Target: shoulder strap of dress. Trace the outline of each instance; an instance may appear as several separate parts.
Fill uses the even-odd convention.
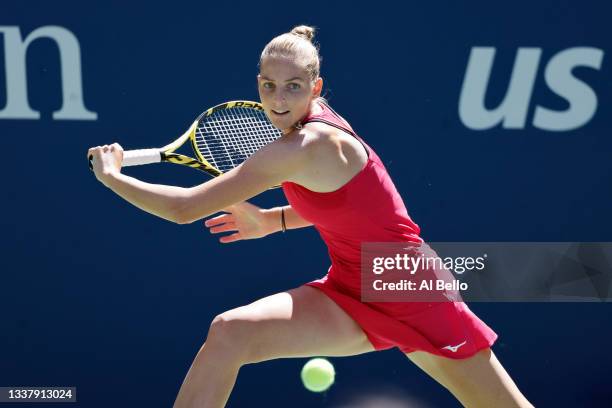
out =
[[[302,125],[313,122],[319,122],[327,124],[343,131],[349,134],[359,141],[363,145],[367,155],[369,158],[371,155],[371,149],[355,132],[346,120],[331,108],[328,104],[320,100],[318,102],[322,107],[323,111],[318,114],[306,117],[301,123]]]
[[[313,122],[321,122],[337,128],[346,132],[357,138],[359,138],[347,121],[343,118],[337,113],[326,103],[322,101],[317,102],[323,107],[323,111],[317,115],[309,116],[301,122],[302,125]],[[332,118],[337,120],[338,122],[331,120]]]

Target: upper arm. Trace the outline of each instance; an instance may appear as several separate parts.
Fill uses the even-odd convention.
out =
[[[307,165],[310,156],[298,139],[290,141],[279,139],[256,152],[247,160],[237,167],[220,176],[200,185],[189,189],[180,207],[178,218],[180,223],[189,223],[215,213],[229,206],[246,200],[260,193],[289,179]]]

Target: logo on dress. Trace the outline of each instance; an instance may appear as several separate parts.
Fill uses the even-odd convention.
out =
[[[465,342],[452,346],[454,345],[449,345],[442,348],[442,349],[446,349],[449,350],[454,353],[457,352],[458,349],[467,343],[467,341],[463,341]]]

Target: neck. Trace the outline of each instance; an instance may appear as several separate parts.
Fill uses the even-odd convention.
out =
[[[284,135],[291,133],[292,131],[298,129],[296,130],[302,129],[303,125],[302,126],[302,122],[306,117],[320,113],[323,109],[322,108],[317,101],[317,99],[313,99],[313,101],[311,101],[310,108],[306,115],[291,128],[288,129],[284,131],[283,132]]]

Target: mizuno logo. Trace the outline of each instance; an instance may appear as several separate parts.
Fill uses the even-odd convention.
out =
[[[449,350],[454,353],[457,352],[458,349],[467,343],[467,341],[463,341],[465,342],[452,346],[454,345],[449,345],[442,348],[442,349],[446,349]]]

